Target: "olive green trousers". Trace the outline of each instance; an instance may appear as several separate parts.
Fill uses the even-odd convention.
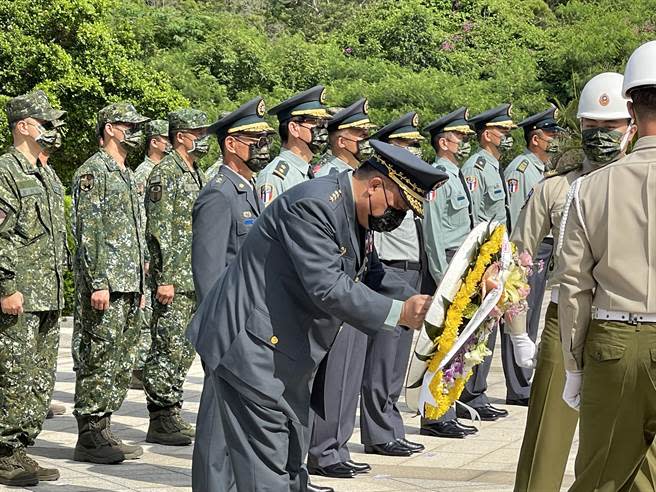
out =
[[[563,401],[562,396],[565,380],[565,373],[556,303],[550,303],[546,312],[544,329],[541,336],[537,365],[532,385],[526,426],[516,473],[515,492],[556,492],[560,491],[565,470],[579,415]],[[650,492],[655,490],[656,476],[656,455],[651,447],[647,459],[636,477],[633,488],[627,489],[635,492]]]
[[[579,447],[575,469],[576,479],[569,491],[576,492],[620,492],[638,489],[654,491],[653,482],[649,483],[654,474],[648,460],[654,456],[652,446],[656,429],[656,324],[633,324],[621,322],[593,320],[590,325],[584,348],[584,367],[581,394],[579,437]]]

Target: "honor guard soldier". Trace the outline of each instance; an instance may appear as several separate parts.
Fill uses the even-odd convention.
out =
[[[74,413],[78,424],[78,437],[73,460],[105,464],[138,458],[143,452],[140,446],[127,445],[111,432],[111,415],[120,408],[129,387],[134,361],[135,347],[139,338],[139,316],[144,289],[144,241],[138,192],[132,171],[125,164],[128,153],[137,151],[143,140],[142,124],[148,120],[129,103],[116,103],[99,110],[95,135],[101,143],[100,150],[79,167],[73,178],[73,230],[77,248],[74,262],[75,280],[77,293],[74,326],[73,355],[77,359]],[[75,342],[77,329],[79,342]]]
[[[257,189],[261,199],[267,207],[275,197],[296,185],[314,177],[310,163],[316,153],[321,152],[327,142],[327,134],[325,123],[329,116],[325,103],[325,88],[319,85],[294,96],[270,109],[269,113],[277,116],[279,121],[279,130],[282,146],[280,154],[274,159],[257,175]]]
[[[656,41],[651,41],[637,48],[628,60],[624,73],[623,95],[632,99],[628,105],[629,113],[636,124],[639,138],[630,155],[584,177],[576,183],[563,237],[560,265],[562,269],[558,310],[566,369],[566,380],[563,397],[570,406],[579,410],[579,445],[575,469],[576,479],[570,490],[574,492],[596,490],[628,490],[654,440],[656,416],[656,389],[654,367],[656,356],[656,296],[652,287],[656,282],[654,244],[656,221],[656,71],[653,61],[656,54]],[[597,127],[596,131],[583,134],[604,158],[621,152],[628,139],[619,132]]]
[[[209,133],[216,135],[224,160],[222,166],[213,179],[204,187],[194,205],[193,216],[192,267],[197,300],[199,304],[215,282],[235,257],[264,206],[255,190],[254,173],[269,161],[270,138],[274,131],[264,119],[264,105],[261,97],[256,97],[233,112],[228,114],[210,126]],[[234,489],[234,478],[230,472],[231,466],[227,455],[220,417],[210,373],[208,372],[205,377],[198,415],[198,425],[192,465],[192,487],[194,491],[213,492],[227,492]]]
[[[370,130],[376,127],[371,122],[368,115],[368,102],[366,98],[362,98],[349,106],[335,113],[328,123],[328,129],[329,151],[319,161],[317,165],[319,169],[316,176],[324,176],[331,173],[356,169],[359,165],[371,155],[371,147],[368,139]]]
[[[534,377],[531,386],[528,414],[516,475],[515,492],[524,492],[536,490],[560,490],[578,418],[577,412],[567,406],[562,397],[565,380],[565,372],[558,319],[558,254],[554,253],[554,263],[549,269],[551,292],[551,302],[547,308]],[[533,256],[540,248],[544,237],[551,233],[556,247],[563,241],[560,235],[567,214],[568,191],[576,179],[608,163],[598,162],[596,153],[589,152],[583,161],[573,168],[568,166],[564,171],[551,171],[545,179],[535,185],[533,193],[523,208],[511,237],[519,251],[526,251]],[[580,94],[578,113],[582,130],[587,136],[590,129],[607,127],[624,134],[629,131],[630,116],[628,112],[627,101],[622,94],[623,76],[616,73],[604,73],[596,76],[587,83]],[[510,329],[517,362],[520,367],[534,368],[535,343],[527,334],[526,316],[518,316],[507,325]],[[618,140],[616,158],[622,157]]]
[[[144,131],[146,138],[146,156],[144,160],[135,170],[134,175],[142,207],[142,221],[143,233],[145,238],[146,216],[144,201],[146,183],[153,169],[172,149],[169,139],[169,129],[167,120],[151,120],[144,125]],[[143,370],[151,342],[150,322],[152,313],[151,296],[149,292],[145,297],[145,306],[141,312],[141,330],[140,339],[136,349],[137,351],[130,389],[143,389]],[[145,255],[145,273],[148,278],[149,262],[149,256],[146,248]]]
[[[192,231],[192,211],[194,203],[205,183],[205,177],[197,162],[209,151],[208,118],[204,112],[194,109],[182,109],[168,114],[169,138],[174,149],[150,172],[145,199],[147,219],[146,238],[150,255],[150,283],[153,311],[151,322],[152,343],[144,369],[144,385],[150,418],[146,441],[166,445],[189,445],[195,434],[193,427],[181,417],[183,383],[195,356],[193,348],[184,336],[184,332],[196,308],[196,299],[191,266]]]
[[[304,434],[310,424],[311,407],[324,416],[324,359],[344,321],[370,334],[394,330],[398,324],[416,329],[421,326],[430,302],[430,296],[413,295],[413,289],[391,272],[386,272],[375,252],[370,231],[390,231],[400,224],[408,208],[422,215],[424,196],[444,180],[445,176],[405,150],[380,142],[372,142],[376,155],[354,173],[342,173],[298,185],[276,199],[257,220],[237,256],[204,299],[188,331],[221,397],[217,399],[238,490],[252,490],[255,476],[257,489],[274,491],[305,490],[306,477],[301,473]],[[386,291],[390,298],[375,291]]]
[[[461,168],[470,196],[474,221],[474,225],[485,221],[494,220],[509,227],[510,223],[506,189],[499,161],[503,152],[510,150],[513,144],[513,139],[509,132],[516,127],[512,120],[510,104],[504,104],[486,111],[469,120],[477,134],[480,150],[472,155]],[[487,388],[487,376],[490,370],[492,355],[489,355],[475,370],[460,398],[462,402],[474,408],[483,420],[495,420],[509,415],[506,410],[496,408],[491,405],[485,392]],[[508,366],[512,371],[512,349],[506,354],[505,349],[502,358],[509,394],[514,392],[509,386],[512,380],[508,375]],[[488,339],[488,346],[492,351],[495,345],[498,330],[494,329]],[[470,418],[469,412],[457,406],[457,416],[463,418]]]
[[[66,112],[52,108],[44,91],[37,91],[8,100],[6,110],[14,145],[0,157],[0,308],[0,393],[2,401],[0,416],[0,484],[11,486],[32,486],[41,481],[50,481],[59,479],[59,470],[43,468],[25,452],[26,446],[33,445],[43,426],[54,387],[59,337],[59,315],[64,305],[63,278],[66,258],[61,231],[66,231],[63,222],[63,188],[38,163],[39,154],[46,149],[53,149],[60,135],[55,125]]]
[[[469,193],[460,167],[470,154],[471,146],[469,140],[474,133],[468,120],[468,109],[462,107],[432,122],[424,128],[424,132],[429,134],[431,143],[436,153],[436,159],[433,166],[450,176],[448,181],[436,191],[426,205],[426,212],[423,224],[427,260],[431,286],[425,292],[434,292],[436,286],[440,283],[453,256],[473,228],[474,223]],[[457,420],[455,410],[453,407],[437,421],[422,418],[420,434],[446,438],[462,438],[477,433],[476,427],[463,424]],[[471,385],[476,379],[475,374],[467,384]]]
[[[398,325],[393,332],[387,332],[368,337],[360,400],[360,421],[361,441],[365,446],[365,452],[380,454],[393,454],[395,450],[406,455],[422,451],[425,446],[407,440],[402,418],[397,404],[402,390],[409,359],[413,336],[412,332]],[[374,245],[381,261],[388,271],[394,272],[416,290],[420,291],[426,264],[421,221],[409,209],[399,227],[389,232],[374,233]],[[390,143],[403,148],[421,158],[421,142],[425,139],[418,131],[419,119],[416,112],[409,112],[376,132],[371,139]]]
[[[511,231],[513,230],[521,209],[537,183],[542,180],[552,155],[558,152],[558,137],[563,130],[556,121],[556,107],[544,111],[529,117],[519,123],[518,126],[523,129],[527,148],[505,168],[504,175],[510,208]],[[544,237],[537,250],[531,250],[535,267],[529,279],[530,293],[527,300],[529,311],[527,322],[527,332],[533,343],[537,338],[546,283],[547,268],[538,269],[537,265],[549,265],[553,249],[553,236]],[[512,379],[508,386],[507,404],[527,406],[528,402],[533,370],[520,367],[514,357],[510,356],[508,362],[512,363],[507,368],[506,377]],[[504,333],[502,339],[504,353],[512,354],[512,342],[508,335]]]

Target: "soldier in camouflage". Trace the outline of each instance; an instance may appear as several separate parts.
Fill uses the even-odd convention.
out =
[[[150,175],[145,199],[147,218],[146,237],[150,255],[150,287],[153,292],[153,314],[151,322],[152,343],[144,369],[144,384],[150,416],[150,424],[146,438],[147,442],[169,445],[189,445],[195,433],[193,427],[183,420],[180,414],[184,381],[195,356],[193,348],[183,335],[196,308],[196,299],[191,267],[192,211],[195,200],[206,182],[204,173],[198,166],[198,160],[209,151],[208,119],[205,113],[192,109],[184,109],[169,113],[169,132],[174,151],[164,158]]]
[[[43,468],[25,453],[25,447],[33,443],[43,425],[54,386],[57,355],[59,313],[63,306],[63,275],[65,256],[60,234],[55,232],[61,229],[61,195],[63,191],[36,163],[43,148],[55,146],[57,131],[54,122],[62,118],[65,112],[53,109],[43,90],[10,99],[7,105],[7,114],[13,137],[13,145],[6,154],[0,156],[0,447],[0,484],[22,486],[36,485],[41,480],[58,480],[59,470]]]
[[[125,444],[111,432],[111,415],[120,408],[128,388],[139,331],[139,312],[144,286],[144,248],[138,191],[132,171],[124,165],[128,152],[139,147],[143,136],[140,125],[148,119],[139,114],[131,104],[115,103],[104,108],[98,113],[96,133],[103,146],[77,170],[73,178],[73,230],[77,248],[74,264],[77,295],[76,326],[80,329],[78,358],[76,368],[75,413],[79,433],[74,455],[74,460],[98,463],[115,463],[139,457],[143,452],[140,447]]]
[[[136,168],[134,175],[140,199],[143,234],[145,238],[146,215],[144,201],[145,187],[152,170],[165,156],[171,152],[172,148],[168,138],[169,129],[167,120],[151,120],[145,124],[146,147],[147,147],[145,160]],[[140,322],[141,328],[139,342],[136,347],[135,365],[133,369],[132,379],[130,389],[143,389],[143,370],[145,362],[151,343],[150,322],[152,313],[151,296],[146,294],[144,307],[140,313]],[[148,251],[146,247],[144,268],[148,284],[149,260]]]

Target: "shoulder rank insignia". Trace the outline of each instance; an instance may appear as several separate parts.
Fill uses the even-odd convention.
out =
[[[524,173],[527,168],[528,168],[529,162],[526,160],[522,160],[522,161],[517,167],[517,171]]]
[[[282,161],[278,163],[273,172],[273,174],[284,180],[286,176],[289,171],[289,165],[284,161]]]
[[[329,198],[329,201],[332,203],[336,202],[342,195],[342,193],[341,189],[340,189],[333,191]]]
[[[223,183],[224,179],[224,175],[222,173],[218,173],[213,179],[215,187]]]
[[[485,167],[487,162],[484,156],[479,156],[476,161],[475,163],[475,167],[480,170],[484,170]]]
[[[507,182],[507,188],[509,193],[516,193],[519,189],[519,182],[518,180],[513,178],[514,179],[508,179]]]
[[[81,191],[87,192],[93,189],[94,185],[94,175],[89,173],[90,174],[84,174],[80,176],[79,185]]]

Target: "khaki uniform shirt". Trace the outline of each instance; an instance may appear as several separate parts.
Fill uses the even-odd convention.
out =
[[[282,147],[279,155],[275,158],[258,174],[256,182],[256,190],[266,207],[278,196],[290,188],[311,178],[310,164],[294,153],[292,151]]]
[[[593,305],[597,308],[641,314],[656,313],[656,136],[639,138],[632,153],[620,160],[582,178],[567,219],[561,254],[559,317],[566,368],[572,370],[583,369],[583,351]]]
[[[508,200],[510,211],[511,228],[514,228],[521,210],[535,185],[541,181],[545,171],[545,165],[534,153],[526,148],[523,153],[517,156],[504,170],[504,178],[506,181],[506,188],[508,195]]]

